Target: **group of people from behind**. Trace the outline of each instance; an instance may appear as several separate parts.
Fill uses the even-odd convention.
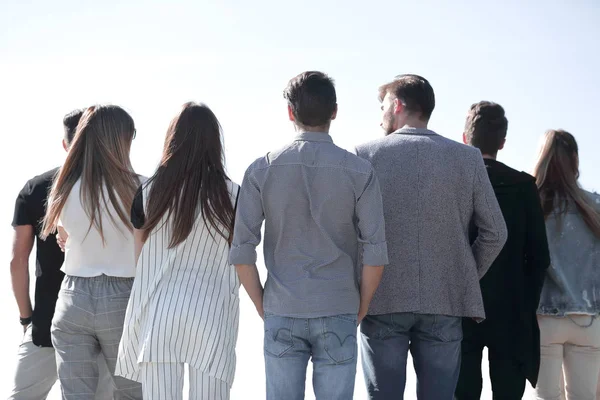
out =
[[[190,399],[227,399],[234,379],[239,316],[239,285],[243,285],[265,325],[264,348],[267,399],[304,399],[307,363],[312,359],[316,399],[353,399],[359,343],[369,399],[403,399],[408,352],[413,357],[419,399],[479,399],[482,391],[481,363],[483,347],[488,347],[493,397],[520,400],[529,379],[539,399],[556,399],[566,390],[567,399],[595,399],[600,369],[600,272],[600,196],[582,190],[578,184],[578,151],[574,136],[562,130],[548,131],[532,177],[498,162],[495,157],[505,144],[508,123],[502,106],[487,101],[474,104],[469,111],[463,137],[466,146],[439,135],[427,127],[436,102],[430,82],[418,75],[401,75],[379,88],[384,137],[357,147],[353,154],[336,146],[328,132],[338,110],[334,82],[322,72],[309,71],[292,78],[284,92],[289,117],[298,134],[290,143],[259,158],[248,167],[240,188],[226,174],[221,128],[217,117],[204,104],[186,103],[169,126],[159,167],[149,179],[135,173],[128,156],[137,131],[130,115],[118,106],[94,106],[66,115],[64,147],[68,154],[62,167],[29,180],[17,198],[13,223],[15,235],[11,268],[14,291],[25,332],[11,399],[44,399],[59,376],[63,399],[182,399],[185,367],[189,374]],[[28,258],[35,241],[37,249],[35,308],[29,298]],[[256,249],[264,236],[263,251],[268,276],[263,288],[258,272]]]

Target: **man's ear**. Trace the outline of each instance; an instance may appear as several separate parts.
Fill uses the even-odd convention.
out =
[[[506,139],[503,139],[501,144],[500,145],[498,150],[502,150],[504,148],[506,141]]]
[[[293,111],[290,105],[288,103],[287,109],[288,107],[288,116],[290,121],[295,122],[295,119]]]
[[[62,143],[63,148],[67,153],[68,151],[69,147],[64,139],[63,138]]]
[[[394,114],[398,114],[402,113],[405,107],[403,103],[398,99],[397,98],[393,100]]]
[[[468,142],[466,133],[463,132],[462,136],[463,142],[463,143],[467,145],[469,144]]]
[[[336,103],[335,108],[332,114],[331,120],[335,120],[337,116],[338,109],[338,105]]]

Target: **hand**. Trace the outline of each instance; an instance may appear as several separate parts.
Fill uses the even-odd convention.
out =
[[[66,251],[65,250],[66,242],[66,240],[60,236],[60,234],[59,233],[56,237],[57,244],[58,244],[62,252]]]
[[[262,320],[264,321],[265,317],[264,316],[264,309],[261,304],[261,306],[260,307],[256,307],[258,313]]]
[[[68,240],[68,235],[66,231],[61,227],[59,225],[58,230],[56,237],[57,244],[58,244],[62,252],[65,252],[66,244],[67,238]]]
[[[366,317],[368,310],[361,310],[363,311],[359,311],[357,318],[357,326],[359,326],[364,318]]]
[[[23,325],[23,333],[26,333],[27,329],[29,328],[31,324],[26,324],[28,325]]]

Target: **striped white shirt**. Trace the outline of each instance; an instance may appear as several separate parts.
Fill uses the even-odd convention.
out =
[[[172,362],[185,363],[231,385],[234,377],[236,364],[235,345],[237,340],[239,316],[239,280],[235,270],[228,262],[229,246],[226,239],[221,236],[198,215],[193,228],[187,239],[174,248],[168,249],[171,225],[164,220],[152,231],[144,246],[137,265],[137,273],[125,319],[125,326],[119,349],[116,374],[140,382],[139,362]],[[229,186],[232,202],[237,198],[239,186],[230,181]],[[149,186],[143,190],[144,199],[148,198]]]

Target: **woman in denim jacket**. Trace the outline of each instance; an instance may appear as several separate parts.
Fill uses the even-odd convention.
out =
[[[578,147],[574,137],[566,131],[552,130],[546,133],[544,143],[534,173],[539,190],[545,217],[551,260],[542,292],[538,313],[541,338],[541,362],[536,395],[538,399],[558,399],[562,397],[561,384],[564,370],[567,399],[595,399],[600,369],[600,322],[597,317],[600,312],[600,196],[581,189],[578,183],[579,171]]]

